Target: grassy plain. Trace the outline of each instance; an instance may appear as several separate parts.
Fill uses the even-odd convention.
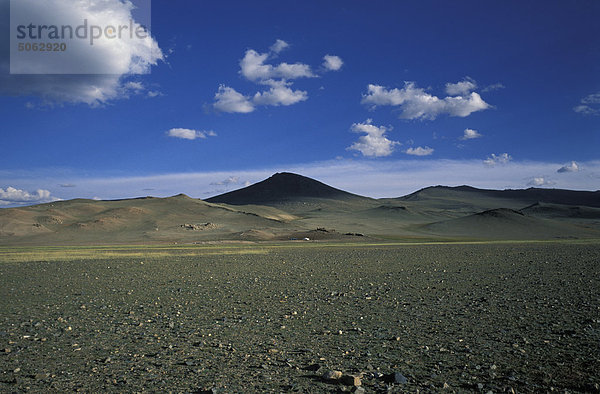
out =
[[[129,392],[157,391],[192,392],[215,389],[219,392],[337,392],[351,387],[324,381],[321,376],[328,368],[361,375],[366,392],[435,391],[479,392],[542,391],[598,392],[600,383],[600,276],[600,241],[562,241],[536,242],[426,242],[330,243],[308,242],[142,246],[0,248],[0,392],[40,391]],[[406,384],[388,383],[379,375],[399,372],[407,378]]]

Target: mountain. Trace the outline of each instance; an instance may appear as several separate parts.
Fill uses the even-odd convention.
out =
[[[367,198],[334,188],[316,180],[296,174],[283,172],[274,175],[267,179],[247,187],[210,198],[205,201],[212,203],[223,203],[233,205],[268,205],[295,202],[300,202],[307,199],[348,200],[362,199],[367,200]]]
[[[535,239],[600,238],[600,192],[575,191],[554,189],[492,190],[477,189],[469,186],[451,187],[438,186],[426,188],[401,198],[373,199],[353,194],[297,174],[279,173],[256,184],[211,198],[205,201],[182,195],[165,198],[143,198],[107,201],[77,199],[17,208],[0,209],[0,245],[74,245],[184,243],[223,241],[281,241],[293,239],[329,240],[406,239],[464,239],[477,240],[500,239],[520,240]]]
[[[438,186],[428,187],[398,199],[402,201],[418,201],[442,199],[463,200],[471,203],[480,199],[501,201],[505,201],[512,205],[514,204],[526,206],[540,202],[544,203],[568,205],[576,205],[600,208],[600,191],[578,191],[559,189],[549,189],[539,188],[517,189],[495,190],[479,189],[464,185],[456,187]]]

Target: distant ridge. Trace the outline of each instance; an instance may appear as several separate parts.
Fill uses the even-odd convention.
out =
[[[515,189],[497,190],[479,189],[465,185],[456,187],[438,186],[428,187],[398,199],[402,200],[411,201],[417,201],[429,198],[449,197],[448,193],[468,195],[477,195],[482,197],[506,199],[522,201],[528,204],[534,204],[540,202],[544,203],[568,205],[576,205],[600,208],[600,191],[579,191],[559,189],[532,188],[524,189]]]
[[[204,200],[211,203],[224,203],[233,205],[266,204],[280,203],[300,200],[308,198],[325,199],[368,199],[339,189],[334,188],[311,178],[291,173],[284,172],[277,173],[267,179],[247,187],[220,195]]]

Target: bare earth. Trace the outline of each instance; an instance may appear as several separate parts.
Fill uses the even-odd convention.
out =
[[[61,392],[77,390],[87,392],[200,392],[205,389],[220,392],[327,392],[350,391],[353,386],[323,380],[322,374],[330,369],[360,376],[365,392],[435,392],[445,388],[449,392],[538,392],[543,391],[598,392],[600,385],[600,242],[564,242],[403,245],[277,244],[240,246],[232,250],[195,246],[183,251],[163,249],[154,252],[75,257],[45,261],[20,261],[10,249],[0,249],[0,392]],[[388,374],[399,372],[408,382],[391,382]]]

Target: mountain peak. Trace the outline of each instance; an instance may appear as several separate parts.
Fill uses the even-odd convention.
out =
[[[362,197],[332,187],[311,178],[296,174],[287,172],[281,172],[273,175],[267,179],[247,187],[210,198],[205,201],[213,203],[225,203],[234,205],[263,204],[296,201],[308,198],[337,199],[360,198]]]

